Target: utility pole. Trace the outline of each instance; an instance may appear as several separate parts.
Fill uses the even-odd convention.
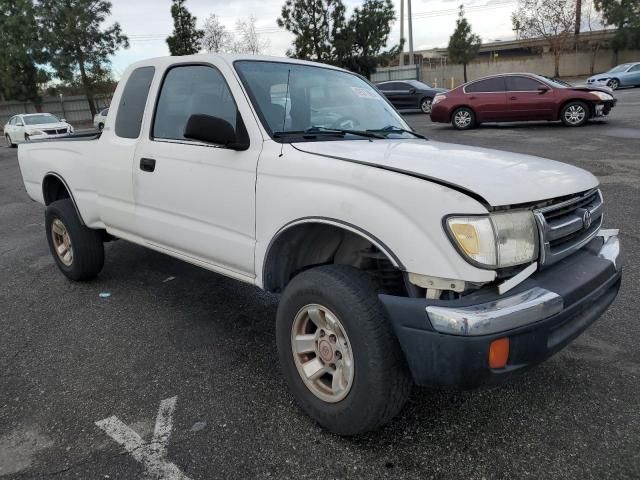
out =
[[[580,32],[581,28],[581,18],[582,0],[576,0],[576,10],[575,29],[575,33],[577,36]]]
[[[409,48],[409,61],[410,65],[414,66],[414,57],[413,42],[412,21],[411,0],[407,0],[408,12],[408,26]]]
[[[404,65],[404,47],[403,43],[404,39],[404,0],[400,0],[401,5],[400,6],[400,44],[403,45],[400,54],[400,60],[399,65],[402,66]]]

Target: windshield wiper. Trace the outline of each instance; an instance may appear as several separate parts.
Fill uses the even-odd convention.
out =
[[[294,131],[284,131],[274,132],[273,135],[276,138],[293,135],[311,136],[322,135],[338,135],[343,136],[348,134],[370,138],[375,138],[382,139],[386,137],[372,131],[366,131],[332,128],[320,126],[313,126],[304,130]]]
[[[407,133],[415,136],[415,137],[427,140],[427,137],[418,133],[414,131],[390,125],[380,129],[370,129],[366,132],[384,133],[388,134],[393,133]]]

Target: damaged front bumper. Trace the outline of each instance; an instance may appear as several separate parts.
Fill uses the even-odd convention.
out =
[[[621,271],[619,259],[620,246],[617,234],[606,234],[595,238],[586,246],[550,268],[535,273],[504,295],[499,295],[495,288],[486,288],[457,300],[432,300],[380,295],[399,340],[416,384],[465,388],[505,379],[511,373],[539,363],[568,344],[600,316],[615,299],[620,285]],[[489,368],[489,352],[492,341],[508,337],[510,346],[508,360],[504,368]]]

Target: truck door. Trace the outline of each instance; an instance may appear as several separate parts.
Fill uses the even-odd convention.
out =
[[[236,127],[239,113],[232,91],[220,70],[213,65],[185,64],[171,67],[167,70],[158,91],[154,112],[148,123],[148,133],[140,140],[134,163],[134,188],[137,229],[150,246],[236,277],[254,277],[255,219],[255,191],[257,162],[262,146],[262,137],[258,142],[254,135],[248,150],[238,151],[215,145],[187,139],[182,135],[190,115],[201,114],[222,118]],[[251,120],[248,105],[244,103],[245,120]]]

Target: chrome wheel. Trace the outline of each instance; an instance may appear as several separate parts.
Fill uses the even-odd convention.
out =
[[[454,121],[457,127],[462,128],[466,128],[470,126],[472,121],[472,117],[470,112],[466,110],[461,110],[456,113],[454,117]]]
[[[432,99],[428,98],[426,98],[422,100],[421,105],[421,109],[423,113],[428,114],[431,112],[432,108]]]
[[[608,85],[612,90],[616,90],[618,87],[619,89],[619,82],[617,79],[613,79],[608,82]]]
[[[353,384],[355,369],[352,348],[343,326],[337,317],[327,308],[317,304],[305,305],[296,315],[291,330],[291,345],[295,364],[298,372],[305,385],[315,396],[328,403],[335,403],[345,399]]]
[[[51,232],[53,243],[57,256],[64,265],[68,267],[72,265],[73,261],[73,251],[70,237],[64,224],[57,217],[52,223]]]
[[[574,125],[580,124],[584,119],[586,115],[586,111],[583,105],[577,104],[573,105],[570,105],[565,111],[564,115],[565,119],[569,124]]]

